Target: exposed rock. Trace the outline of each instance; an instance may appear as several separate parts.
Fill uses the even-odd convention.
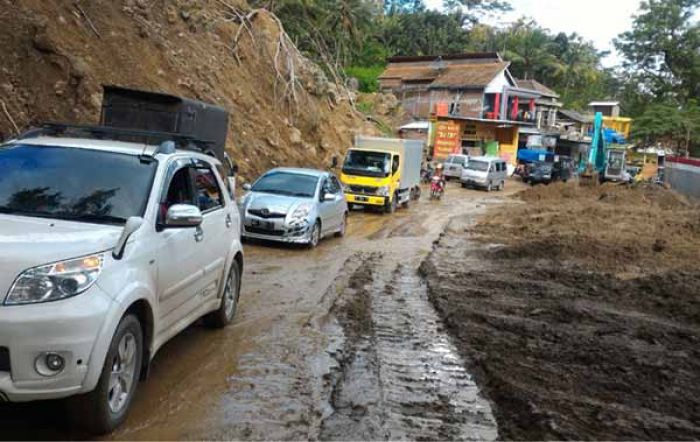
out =
[[[290,142],[295,145],[298,145],[302,143],[302,135],[301,131],[297,128],[293,126],[290,130]]]

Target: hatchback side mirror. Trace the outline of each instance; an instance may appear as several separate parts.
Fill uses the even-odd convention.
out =
[[[244,183],[242,186],[243,190],[248,191],[249,191],[253,188],[252,187],[250,183]]]
[[[333,201],[336,199],[336,195],[332,193],[325,193],[322,200],[325,202],[326,201]]]
[[[165,222],[165,227],[196,227],[202,224],[203,218],[202,214],[199,208],[193,205],[181,204],[177,204],[170,207],[167,212]]]

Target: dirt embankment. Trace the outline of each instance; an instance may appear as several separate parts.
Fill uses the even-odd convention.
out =
[[[323,166],[349,146],[355,133],[376,133],[377,129],[350,105],[348,92],[329,80],[320,68],[297,54],[292,56],[294,67],[293,99],[283,100],[292,96],[288,55],[296,52],[293,47],[278,53],[280,29],[276,20],[265,11],[252,15],[248,26],[239,33],[242,16],[251,10],[243,0],[115,0],[72,1],[50,0],[0,0],[0,15],[2,59],[0,66],[0,139],[42,121],[66,121],[80,123],[96,123],[99,118],[102,84],[112,84],[175,94],[219,104],[231,112],[228,146],[241,166],[242,175],[250,179],[270,167],[278,165]]]
[[[625,187],[609,185],[591,189],[559,184],[534,188],[520,194],[519,201],[492,210],[473,227],[454,220],[422,268],[429,282],[430,297],[494,406],[503,439],[700,439],[700,217],[700,208],[671,192],[654,186]]]

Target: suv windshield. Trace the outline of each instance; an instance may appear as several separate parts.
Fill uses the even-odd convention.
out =
[[[489,167],[489,162],[471,160],[473,161],[468,162],[467,169],[471,170],[480,171],[488,171]]]
[[[271,172],[261,177],[252,187],[252,191],[302,197],[314,197],[318,181],[318,177],[310,175],[286,172]]]
[[[391,154],[382,152],[374,152],[354,150],[348,151],[342,170],[343,173],[351,175],[377,177],[388,177],[391,171]]]
[[[157,165],[155,161],[141,162],[137,156],[68,147],[55,147],[9,144],[0,147],[0,213],[70,220],[93,223],[123,224],[130,216],[142,216],[146,206],[152,182]]]

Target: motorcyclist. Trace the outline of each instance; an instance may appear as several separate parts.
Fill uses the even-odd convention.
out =
[[[433,177],[438,177],[440,180],[442,186],[444,189],[445,183],[444,170],[444,167],[442,163],[438,163],[434,171]]]
[[[431,177],[431,181],[437,185],[440,189],[440,193],[444,192],[446,182],[443,171],[443,164],[439,163],[435,168],[433,176]]]

